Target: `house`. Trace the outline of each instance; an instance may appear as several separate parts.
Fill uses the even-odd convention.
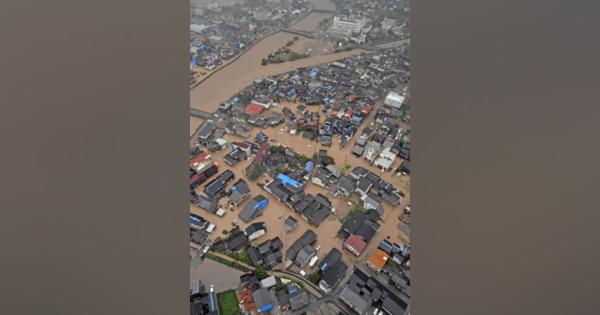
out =
[[[310,245],[306,245],[299,251],[295,258],[295,262],[298,266],[303,267],[309,262],[312,257],[316,255],[317,252],[315,248]]]
[[[266,226],[264,222],[257,222],[250,224],[244,231],[248,238],[248,241],[252,241],[256,239],[265,234],[266,234]]]
[[[253,272],[249,272],[251,273],[246,273],[241,275],[240,278],[240,282],[242,286],[252,286],[260,282],[259,281],[257,274]]]
[[[234,179],[234,173],[230,170],[226,170],[217,177],[207,184],[206,185],[202,193],[206,196],[212,198],[216,198],[224,191],[226,186],[228,182]]]
[[[342,277],[348,268],[346,264],[339,259],[335,264],[331,265],[323,274],[321,279],[319,283],[319,288],[326,293],[328,293],[332,290]]]
[[[200,143],[205,145],[209,144],[210,140],[210,138],[215,130],[216,130],[216,126],[213,121],[208,120],[203,123],[200,127],[197,132],[197,138]]]
[[[379,154],[380,150],[381,144],[375,141],[370,141],[365,147],[364,154],[363,158],[372,164],[375,160]]]
[[[407,297],[401,296],[392,291],[385,285],[380,282],[375,278],[369,276],[359,269],[355,269],[351,277],[339,296],[341,300],[356,312],[363,315],[379,313],[380,312],[387,315],[405,314],[408,305],[408,301]]]
[[[380,217],[382,215],[384,210],[380,202],[368,194],[363,194],[360,199],[361,201],[361,206],[365,209],[369,210],[371,209],[375,210],[379,213]]]
[[[218,210],[218,205],[216,200],[215,199],[202,196],[197,196],[197,200],[194,200],[194,205],[200,208],[208,211],[212,213],[213,213]]]
[[[329,180],[327,172],[325,171],[321,168],[317,168],[317,170],[311,179],[312,183],[313,183],[323,188],[327,188],[329,184]]]
[[[402,198],[398,193],[394,192],[390,192],[386,190],[381,192],[380,191],[381,198],[383,201],[389,204],[394,206],[398,206],[400,203]]]
[[[199,230],[191,228],[190,231],[190,241],[194,243],[202,246],[206,241],[208,238],[208,232],[205,230]]]
[[[290,300],[289,296],[288,291],[287,289],[282,289],[277,291],[276,292],[276,296],[277,302],[281,311],[286,311],[290,309]]]
[[[358,157],[361,157],[363,155],[365,148],[364,146],[361,146],[357,144],[355,144],[351,151],[351,153]]]
[[[248,240],[246,235],[243,231],[239,231],[231,234],[229,236],[225,241],[226,249],[233,252],[238,250],[245,246]]]
[[[239,179],[238,181],[234,183],[230,190],[229,199],[231,203],[237,206],[238,206],[244,201],[248,198],[250,197],[250,191],[248,185],[246,181],[242,179]]]
[[[286,258],[291,261],[295,259],[297,254],[307,245],[311,245],[317,240],[317,236],[312,230],[308,229],[305,233],[300,236],[286,251]]]
[[[276,277],[274,276],[270,276],[260,281],[261,287],[264,288],[269,288],[275,286],[277,283]]]
[[[297,285],[292,282],[288,286],[288,291],[290,306],[291,310],[296,311],[303,308],[309,304],[309,300],[308,293]]]
[[[380,168],[385,171],[389,171],[397,155],[391,152],[391,147],[385,147],[379,155],[379,157],[375,160],[374,164],[375,166]]]
[[[273,307],[274,300],[272,296],[270,291],[266,288],[261,288],[257,290],[256,290],[252,293],[252,297],[255,305],[259,313],[260,312],[265,312],[270,311]]]
[[[298,227],[299,223],[294,217],[290,215],[290,216],[287,217],[284,222],[284,227],[286,231],[286,232],[290,232],[294,230],[294,229]]]
[[[359,227],[355,230],[354,235],[358,236],[360,238],[366,243],[370,241],[373,237],[377,231],[379,227],[379,225],[369,220],[365,220],[367,221],[362,222]]]
[[[410,174],[410,162],[409,160],[405,160],[401,163],[400,167],[400,171],[406,173],[406,174]]]
[[[351,234],[344,242],[343,247],[347,249],[355,255],[360,257],[360,255],[366,246],[366,242],[358,236],[354,234]]]
[[[354,180],[352,176],[350,175],[346,175],[341,178],[336,187],[335,194],[337,196],[349,197],[355,190],[356,189]]]
[[[259,266],[263,264],[263,258],[261,254],[259,253],[257,248],[255,247],[249,247],[247,251],[247,253],[251,261],[254,266]]]
[[[342,174],[342,170],[335,166],[336,165],[330,164],[326,166],[326,168],[335,178],[339,178]]]
[[[389,255],[385,252],[382,250],[378,249],[372,253],[369,257],[367,261],[367,266],[371,269],[376,272],[380,272],[389,258]]]
[[[334,247],[328,253],[322,260],[319,265],[319,270],[324,273],[327,269],[329,267],[341,260],[342,255],[340,251]]]
[[[264,264],[272,268],[281,262],[282,255],[281,251],[283,244],[280,238],[278,237],[265,241],[257,246],[256,247],[252,246],[249,248],[248,253],[254,265],[257,266]]]
[[[362,167],[358,166],[360,167],[356,167],[351,171],[350,176],[351,176],[356,180],[360,179],[361,177],[365,177],[369,172],[366,168]]]
[[[373,182],[371,181],[366,177],[360,177],[358,181],[356,186],[356,190],[354,190],[362,196],[363,195],[364,195],[368,194],[370,190],[373,186]]]
[[[262,195],[258,195],[249,201],[239,214],[239,218],[244,222],[248,223],[257,217],[261,215],[264,209],[267,205],[269,200]]]

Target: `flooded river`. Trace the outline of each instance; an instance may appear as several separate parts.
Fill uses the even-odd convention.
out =
[[[286,72],[301,67],[312,66],[340,59],[364,52],[360,49],[336,53],[330,53],[330,47],[326,47],[314,39],[302,37],[291,48],[302,53],[310,48],[311,57],[294,61],[277,64],[272,64],[265,66],[261,65],[262,59],[272,52],[282,47],[296,35],[284,32],[279,32],[265,38],[247,51],[237,59],[205,79],[190,91],[190,107],[207,111],[215,111],[221,102],[225,101],[250,84],[255,79]],[[295,24],[290,28],[297,28],[310,31],[316,29],[320,21],[332,14],[320,12],[313,12]],[[334,10],[336,6],[329,0],[315,0],[315,9],[322,10]],[[195,130],[191,125],[190,131]],[[190,122],[195,125],[194,121]]]
[[[278,32],[266,38],[243,54],[241,57],[207,78],[197,86],[192,89],[190,93],[190,107],[212,112],[217,110],[220,103],[225,101],[244,88],[252,83],[256,78],[260,78],[293,70],[299,67],[303,67],[312,66],[344,58],[353,55],[360,54],[362,50],[356,50],[324,54],[313,50],[313,56],[295,61],[277,64],[261,65],[262,59],[272,52],[284,46],[288,41],[293,40],[295,35],[283,32]],[[311,39],[303,38],[302,41],[307,45],[311,44],[316,45],[316,41]]]

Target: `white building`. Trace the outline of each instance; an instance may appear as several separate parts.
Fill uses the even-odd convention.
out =
[[[380,168],[385,171],[388,171],[391,167],[397,155],[392,152],[390,147],[385,147],[381,153],[380,153],[378,158],[375,160],[374,164],[375,166]]]
[[[200,34],[201,33],[207,29],[211,27],[206,25],[191,24],[190,27],[190,31],[193,32]]]
[[[329,30],[331,34],[335,36],[348,37],[355,33],[360,33],[367,23],[366,17],[360,18],[343,18],[338,16],[334,16],[333,25]]]
[[[404,102],[405,98],[406,97],[396,92],[391,91],[387,96],[384,102],[384,105],[391,108],[400,109],[402,106]]]

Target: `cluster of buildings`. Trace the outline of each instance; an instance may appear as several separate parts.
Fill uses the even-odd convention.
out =
[[[208,292],[203,284],[199,280],[195,280],[190,282],[190,315],[219,315],[217,296],[215,291],[211,286]]]
[[[263,2],[254,2],[250,4],[243,2],[233,6],[220,6],[216,1],[212,3],[205,3],[198,1],[191,1],[190,48],[190,56],[191,84],[195,83],[203,73],[213,70],[225,61],[233,58],[246,48],[251,45],[258,39],[265,35],[285,27],[291,22],[309,10],[310,2],[306,0],[271,0]]]
[[[360,44],[369,43],[375,43],[403,39],[409,37],[409,18],[410,12],[408,0],[386,0],[380,1],[358,0],[336,0],[339,9],[325,35],[330,37],[338,41],[346,41]]]
[[[199,249],[210,244],[209,236],[214,230],[216,226],[201,216],[190,213],[190,240],[194,247]]]
[[[368,314],[396,315],[408,314],[409,310],[410,288],[410,249],[408,245],[400,245],[384,240],[376,250],[372,252],[364,265],[360,265],[355,268],[352,275],[341,291],[339,299],[357,313],[361,315]]]
[[[254,266],[266,266],[272,269],[276,268],[282,261],[282,257],[283,243],[279,237],[275,237],[275,238],[267,240],[255,246],[252,246],[248,248],[247,252],[251,261]]]
[[[240,303],[241,311],[246,314],[255,313],[278,313],[274,311],[299,311],[310,303],[310,298],[308,293],[298,284],[288,279],[270,276],[260,280],[256,273],[249,273],[241,276],[240,279],[241,283],[240,287],[236,292],[237,299]]]

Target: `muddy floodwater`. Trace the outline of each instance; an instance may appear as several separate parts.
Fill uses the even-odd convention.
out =
[[[316,31],[320,22],[326,19],[331,20],[333,14],[331,13],[313,12],[296,23],[290,28],[296,30],[310,32]]]
[[[323,258],[331,248],[337,248],[341,250],[349,263],[356,263],[356,257],[342,249],[342,241],[336,235],[342,224],[340,220],[348,214],[351,207],[350,202],[358,203],[358,197],[354,195],[346,198],[335,197],[329,189],[323,188],[312,183],[306,184],[305,191],[314,195],[321,193],[330,199],[335,212],[318,227],[311,226],[299,215],[261,189],[258,184],[266,184],[269,178],[263,177],[252,183],[244,174],[244,169],[250,164],[250,160],[240,162],[233,167],[226,166],[233,171],[237,178],[243,178],[248,182],[252,197],[261,194],[269,199],[269,204],[262,215],[251,222],[265,222],[267,226],[267,234],[252,242],[257,244],[267,239],[280,237],[284,244],[284,248],[288,248],[298,237],[308,229],[312,229],[317,235],[318,257]],[[410,176],[396,176],[389,172],[384,172],[368,164],[367,161],[350,153],[352,145],[357,138],[356,134],[347,146],[341,149],[336,141],[328,148],[297,135],[292,135],[281,125],[277,127],[264,129],[254,128],[247,139],[253,140],[256,134],[261,131],[274,141],[283,145],[291,147],[297,152],[306,156],[310,157],[320,149],[326,149],[328,154],[333,157],[336,165],[341,168],[346,164],[353,166],[362,166],[372,170],[385,180],[390,182],[406,195],[399,207],[394,207],[384,203],[384,211],[381,228],[368,245],[360,259],[366,259],[368,253],[372,252],[383,239],[388,239],[393,242],[402,243],[409,243],[409,235],[402,230],[399,218],[403,208],[410,204]],[[244,203],[227,211],[223,218],[191,205],[190,212],[203,216],[217,226],[210,238],[214,239],[220,237],[224,237],[223,230],[229,230],[235,225],[245,228],[249,225],[238,219],[239,211],[250,201],[246,199]],[[299,227],[290,233],[285,232],[283,222],[288,215],[295,217],[299,222]],[[223,157],[231,150],[227,149],[212,154],[212,158],[224,167]],[[296,104],[288,103],[268,110],[265,114],[271,111],[280,112],[284,106],[296,111]],[[231,142],[243,140],[237,136],[226,135],[225,140]],[[371,115],[364,123],[363,128],[371,123],[375,115]],[[317,111],[319,107],[310,107],[310,111]],[[398,160],[393,165],[398,166],[402,162]],[[383,105],[377,102],[376,108]],[[226,204],[226,197],[221,202]],[[196,190],[201,191],[204,185]]]
[[[300,37],[290,48],[298,52],[309,52],[310,57],[290,62],[262,66],[261,62],[264,57],[283,46],[297,35],[284,32],[279,32],[265,38],[229,64],[211,75],[190,91],[190,107],[211,112],[216,111],[220,103],[228,99],[250,84],[256,79],[289,71],[301,67],[313,66],[365,52],[360,49],[331,54],[331,48],[311,38]],[[350,211],[350,202],[358,202],[358,197],[340,198],[334,197],[330,191],[310,183],[305,187],[307,192],[313,194],[322,193],[330,199],[336,211],[318,227],[311,226],[296,213],[261,189],[258,184],[265,184],[269,178],[263,177],[252,183],[244,174],[244,170],[250,163],[249,159],[229,168],[235,173],[237,179],[242,178],[248,181],[252,196],[263,194],[270,201],[263,214],[252,222],[265,222],[267,226],[267,234],[254,241],[255,244],[274,237],[281,237],[285,250],[303,233],[308,229],[314,230],[318,236],[317,243],[319,250],[317,255],[322,259],[332,247],[342,249],[342,240],[335,236],[342,225],[340,220]],[[385,205],[381,228],[368,245],[360,259],[364,259],[383,239],[388,238],[392,241],[404,243],[409,241],[409,237],[400,227],[399,215],[404,207],[410,203],[410,178],[406,176],[397,177],[388,172],[383,172],[371,166],[362,158],[353,156],[350,151],[357,136],[353,136],[346,148],[340,149],[337,141],[327,150],[329,155],[333,157],[337,166],[343,169],[346,164],[352,167],[362,166],[372,170],[388,181],[405,194],[400,206],[396,207]],[[309,141],[301,136],[290,135],[283,125],[275,128],[259,129],[254,127],[248,139],[252,139],[260,131],[264,132],[268,137],[281,144],[292,147],[299,153],[310,157],[324,147],[317,143]],[[190,204],[190,212],[203,216],[216,225],[216,229],[212,232],[211,239],[227,236],[222,231],[229,230],[236,224],[245,229],[248,225],[237,218],[240,211],[250,200],[247,200],[239,206],[226,211],[222,218]],[[309,32],[316,30],[319,22],[325,18],[329,18],[333,15],[322,11],[335,11],[335,5],[329,0],[315,0],[315,9],[321,12],[313,12],[296,23],[290,28]],[[299,227],[290,233],[285,232],[283,222],[289,214],[299,221]],[[229,149],[212,154],[213,159],[221,165],[220,172],[224,171],[223,158]],[[190,117],[190,136],[201,125],[202,119]],[[354,263],[357,259],[347,251],[342,250],[347,262]],[[280,111],[285,105],[295,112],[296,104],[283,104],[271,111]],[[227,134],[224,139],[230,142],[243,140]],[[361,127],[360,131],[371,122],[374,114]],[[317,106],[310,111],[320,111]],[[402,162],[397,160],[394,167]],[[204,185],[197,188],[200,192]],[[380,104],[372,104],[377,108]]]

